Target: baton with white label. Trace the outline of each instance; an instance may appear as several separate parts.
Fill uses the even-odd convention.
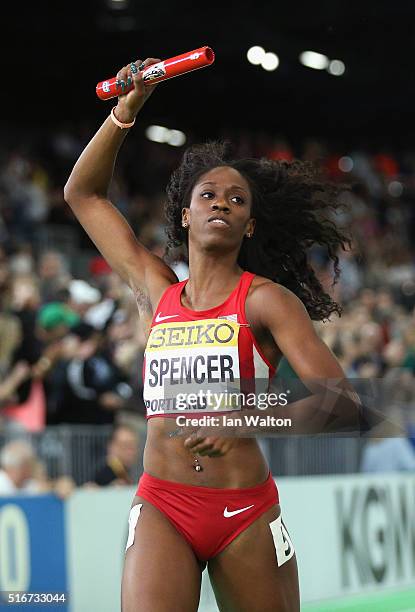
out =
[[[154,64],[143,70],[143,82],[153,84],[165,80],[211,65],[215,59],[214,51],[208,45],[194,50]],[[107,100],[116,97],[121,94],[126,94],[134,88],[134,84],[131,79],[126,83],[117,79],[117,76],[112,78],[99,82],[96,87],[97,96],[102,100]]]

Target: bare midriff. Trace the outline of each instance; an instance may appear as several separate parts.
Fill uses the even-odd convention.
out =
[[[203,468],[199,473],[194,470],[194,455],[184,446],[184,442],[189,433],[173,437],[169,437],[169,431],[174,430],[175,419],[159,417],[149,419],[148,424],[147,439],[144,454],[144,470],[152,476],[162,479],[189,485],[202,486],[217,488],[245,488],[257,485],[265,481],[270,470],[255,438],[243,438],[237,439],[233,447],[222,457],[196,456]]]

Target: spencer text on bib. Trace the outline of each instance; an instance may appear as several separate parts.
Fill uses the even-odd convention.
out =
[[[145,356],[144,398],[149,415],[172,413],[179,413],[187,409],[197,412],[209,410],[210,406],[204,401],[184,408],[182,403],[179,408],[176,399],[178,395],[205,394],[209,391],[217,395],[231,392],[237,394],[240,390],[240,379],[238,349],[239,324],[227,319],[212,318],[193,321],[163,323],[152,328],[147,344]],[[220,410],[233,410],[239,407],[231,404],[221,406]]]

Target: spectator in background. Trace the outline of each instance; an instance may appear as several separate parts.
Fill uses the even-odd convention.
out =
[[[0,452],[0,495],[14,495],[18,493],[37,493],[39,489],[34,478],[34,472],[36,465],[36,456],[34,450],[30,444],[23,440],[15,440],[5,445]]]
[[[409,440],[405,437],[392,437],[390,438],[374,439],[367,443],[363,451],[361,463],[361,471],[367,473],[379,473],[405,471],[415,472],[415,451]]]
[[[78,346],[74,357],[67,363],[64,383],[57,408],[60,422],[84,424],[113,424],[117,412],[124,407],[127,401],[132,396],[132,389],[119,369],[114,362],[113,357],[105,340],[104,334],[88,324],[83,322],[71,329],[71,334],[78,338]]]
[[[69,284],[68,288],[69,292],[68,301],[68,306],[81,317],[83,317],[91,307],[99,302],[101,298],[100,291],[92,286],[84,280],[74,279]]]
[[[19,494],[36,494],[53,493],[62,499],[68,497],[74,490],[76,485],[73,479],[67,476],[61,476],[54,480],[50,480],[48,476],[45,464],[38,458],[31,444],[24,440],[15,440],[4,445],[0,452],[0,496],[13,496]]]
[[[11,296],[11,275],[9,266],[5,254],[0,250],[0,383],[9,370],[11,365],[14,353],[22,340],[22,329],[20,321],[18,317],[12,313]]]
[[[0,378],[0,407],[12,404],[18,401],[16,394],[18,388],[29,376],[30,372],[30,368],[28,364],[24,362],[18,362],[8,374],[1,380]],[[0,430],[1,428],[1,420],[0,422]]]
[[[25,241],[30,241],[34,227],[42,222],[46,217],[48,208],[47,189],[47,182],[45,172],[30,159],[18,153],[12,153],[4,166],[0,170],[0,185],[5,195],[5,210],[11,236],[13,240],[19,239]]]
[[[23,299],[21,304],[15,302],[20,308],[15,310],[16,315],[20,321],[22,332],[19,345],[15,349],[13,355],[13,364],[28,363],[31,368],[31,378],[32,378],[44,379],[59,359],[62,351],[62,339],[68,334],[70,327],[79,321],[79,317],[64,305],[59,303],[51,303],[39,309],[37,289],[29,283],[27,287],[20,288],[19,297]],[[31,386],[31,381],[30,377],[27,377],[17,389],[18,403],[26,401],[30,394]]]
[[[100,486],[113,485],[130,485],[135,484],[129,471],[136,465],[139,449],[139,442],[137,432],[131,427],[123,424],[114,428],[112,435],[108,443],[106,462],[97,472],[94,478],[94,482]]]
[[[39,312],[37,319],[38,336],[46,342],[60,339],[66,335],[72,327],[80,322],[80,317],[64,303],[56,302],[52,302],[42,307]]]
[[[11,282],[10,299],[10,307],[19,324],[21,330],[20,341],[13,352],[12,361],[13,365],[19,362],[23,362],[28,363],[31,367],[36,365],[40,361],[45,345],[44,340],[39,336],[37,326],[37,319],[40,302],[40,298],[37,280],[34,275],[20,275],[13,278]],[[19,404],[26,401],[30,394],[32,380],[28,379],[20,385],[17,391]],[[39,369],[45,365],[45,359]]]
[[[386,418],[372,431],[371,438],[367,443],[363,450],[361,462],[361,471],[367,473],[405,472],[406,471],[415,472],[415,451],[411,443],[405,433],[406,428],[403,424],[404,415],[397,411],[390,410],[386,416]]]
[[[415,325],[413,325],[408,327],[405,331],[404,335],[405,349],[405,353],[403,361],[402,366],[412,372],[413,375],[415,375]]]
[[[43,302],[46,302],[55,300],[60,290],[66,288],[71,278],[68,269],[68,265],[66,260],[62,254],[57,251],[52,250],[43,252],[39,260],[38,267],[38,272],[41,298]]]
[[[84,321],[88,323],[98,330],[102,330],[107,327],[114,314],[123,298],[125,292],[125,288],[119,276],[111,272],[107,274],[99,274],[95,279],[99,284],[101,296],[101,302],[90,306],[84,317]]]

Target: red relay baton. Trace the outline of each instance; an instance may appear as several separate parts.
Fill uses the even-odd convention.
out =
[[[152,84],[164,80],[198,69],[211,65],[214,61],[215,57],[214,51],[208,45],[194,50],[154,64],[150,66],[143,71],[143,80]],[[102,100],[107,100],[116,97],[121,94],[125,94],[134,89],[134,83],[130,82],[121,84],[117,77],[114,77],[97,84],[96,89],[97,96]]]

